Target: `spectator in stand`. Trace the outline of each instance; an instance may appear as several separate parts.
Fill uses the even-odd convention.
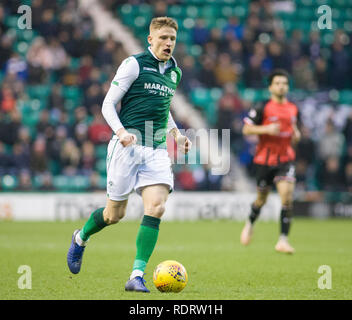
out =
[[[308,90],[312,90],[316,89],[316,84],[314,80],[314,76],[311,63],[308,58],[309,57],[303,56],[295,62],[292,68],[293,70],[292,75],[296,89],[297,88]]]
[[[48,146],[47,151],[50,159],[55,161],[59,161],[60,157],[61,150],[65,141],[68,137],[66,128],[62,126],[57,126],[55,132],[55,137]]]
[[[162,0],[158,0],[154,2],[153,9],[154,7],[153,17],[167,16],[167,11],[168,7],[167,6],[167,2]]]
[[[17,141],[19,130],[21,126],[21,115],[19,111],[15,109],[9,113],[6,117],[2,115],[1,111],[0,114],[0,141],[1,141],[6,144],[12,145]]]
[[[237,16],[231,16],[228,21],[228,22],[223,29],[223,34],[225,37],[229,37],[231,39],[236,39],[241,40],[243,37],[243,26],[241,25]]]
[[[4,143],[0,140],[0,176],[7,174],[10,166],[11,156],[6,152]]]
[[[32,189],[32,184],[31,175],[29,170],[21,170],[19,173],[19,177],[18,175],[19,181],[18,190],[23,191],[31,191]]]
[[[114,41],[111,36],[106,40],[105,39],[104,44],[102,47],[98,52],[97,56],[95,60],[96,64],[100,67],[104,68],[106,66],[108,69],[112,64],[113,66],[113,54],[116,47],[116,45]]]
[[[219,99],[218,104],[218,114],[217,129],[227,129],[232,127],[232,123],[235,117],[241,114],[243,108],[242,101],[237,92],[236,83],[230,82],[224,85],[223,96]]]
[[[330,157],[339,159],[341,157],[343,150],[345,140],[343,135],[337,130],[332,120],[333,119],[329,119],[325,126],[325,132],[318,142],[318,155],[321,160],[325,160]]]
[[[321,49],[322,51],[321,45],[320,32],[318,31],[312,31],[309,35],[309,42],[308,46],[306,50],[306,55],[311,59],[309,60],[314,61],[318,58],[321,57]]]
[[[288,71],[286,72],[291,72],[290,57],[290,53],[288,52],[284,52],[281,44],[275,41],[271,41],[268,46],[268,56],[271,62],[271,65],[272,69],[283,69]]]
[[[183,90],[186,94],[188,94],[194,89],[200,86],[200,80],[197,76],[197,72],[195,66],[195,62],[193,57],[189,55],[188,55],[183,58],[182,65],[182,80],[180,84]]]
[[[5,13],[4,8],[1,4],[0,7],[0,36],[2,36],[6,32],[8,28],[5,23]]]
[[[318,57],[314,62],[314,80],[317,86],[320,90],[326,90],[329,86],[329,77],[327,61],[321,57]]]
[[[232,61],[238,64],[242,65],[244,61],[244,57],[243,50],[242,42],[238,40],[232,40],[231,42],[230,40],[229,46],[227,52],[230,56]]]
[[[93,173],[96,162],[95,151],[94,144],[90,141],[85,141],[82,146],[81,151],[81,155],[80,160],[79,167],[81,174],[89,176]]]
[[[210,35],[209,42],[205,44],[204,49],[205,53],[209,55],[208,49],[206,48],[207,44],[211,43],[219,52],[223,52],[227,50],[228,50],[228,43],[227,39],[224,38],[222,34],[222,30],[219,28],[212,28],[210,31]],[[232,39],[229,41],[233,41],[233,39]],[[217,50],[216,52],[216,57],[217,55]]]
[[[345,136],[346,142],[348,145],[352,145],[352,110],[349,114],[342,132],[343,132],[344,136]]]
[[[177,172],[176,177],[176,185],[178,188],[178,189],[191,191],[196,189],[196,182],[195,180],[192,172],[187,164],[184,164],[179,172]]]
[[[196,169],[194,172],[194,176],[196,176],[197,184],[197,190],[204,191],[219,191],[223,188],[221,188],[221,184],[223,176],[221,175],[213,175],[211,172],[211,168],[208,164],[203,164],[201,169]]]
[[[236,83],[238,79],[238,72],[237,67],[236,65],[232,63],[230,55],[227,53],[221,53],[219,56],[217,63],[214,70],[215,77],[218,84],[218,85],[222,86],[229,82]]]
[[[345,167],[345,181],[344,181],[346,189],[344,190],[350,193],[352,193],[352,160],[350,163],[349,161]]]
[[[88,80],[91,74],[93,67],[93,59],[90,55],[86,55],[82,57],[82,61],[78,71],[79,77],[79,82],[80,84],[83,83]]]
[[[98,191],[102,189],[100,185],[100,175],[95,171],[90,175],[89,180],[89,186],[87,191],[92,192]]]
[[[17,141],[17,143],[19,143],[22,145],[23,149],[26,153],[30,154],[31,146],[31,134],[29,128],[25,126],[20,126],[18,130]]]
[[[24,147],[21,143],[15,143],[13,146],[11,158],[10,165],[12,168],[12,173],[16,175],[22,170],[29,170],[30,159],[30,155],[28,151]]]
[[[73,137],[73,127],[71,124],[69,117],[69,113],[66,111],[61,111],[59,115],[59,120],[56,125],[62,127],[64,127],[66,130],[68,138],[69,137]]]
[[[43,37],[48,38],[52,37],[56,37],[57,34],[59,29],[58,30],[58,25],[56,21],[55,20],[55,13],[53,9],[47,8],[48,9],[44,9],[42,13],[41,20],[38,25],[37,29]]]
[[[56,83],[52,86],[51,91],[49,98],[48,105],[49,109],[56,109],[63,110],[64,108],[64,99],[62,95],[62,86],[60,83]]]
[[[53,183],[53,177],[51,173],[52,172],[46,171],[48,172],[45,172],[39,176],[41,180],[41,181],[40,185],[39,190],[44,191],[54,191],[55,189]]]
[[[83,123],[79,123],[74,126],[74,137],[73,137],[77,145],[77,146],[82,147],[83,144],[88,140],[89,140],[88,133],[88,124]]]
[[[50,113],[48,109],[43,109],[45,110],[42,110],[39,116],[39,120],[36,125],[36,130],[37,134],[40,134],[45,135],[46,131],[49,130],[53,130],[53,126],[51,125],[49,121],[50,119]]]
[[[27,63],[18,53],[12,53],[10,59],[6,62],[5,67],[5,73],[11,75],[15,75],[16,79],[22,81],[26,81],[28,76],[28,72]]]
[[[50,69],[57,71],[62,73],[64,68],[68,65],[69,60],[67,55],[64,49],[58,40],[54,38],[53,38],[49,40],[48,51],[50,59],[50,63],[49,65]]]
[[[50,64],[50,58],[49,51],[45,42],[44,38],[38,36],[33,42],[30,47],[28,51],[26,56],[28,65],[28,82],[31,84],[39,84],[45,81],[46,76],[45,70],[49,68]]]
[[[254,46],[254,50],[252,54],[248,57],[248,65],[245,69],[244,76],[244,80],[247,87],[256,88],[262,88],[264,84],[264,77],[265,73],[262,68],[263,62],[266,58],[265,48],[260,42],[256,42]]]
[[[335,156],[329,156],[324,163],[321,174],[320,175],[321,186],[324,191],[338,192],[343,190],[344,179],[342,174],[340,165],[339,160],[339,158]]]
[[[3,85],[3,86],[0,93],[0,111],[6,112],[10,112],[16,109],[16,100],[15,96],[13,92],[8,85]]]
[[[46,142],[44,138],[42,137],[38,137],[33,143],[33,144],[30,156],[30,167],[31,171],[35,174],[39,174],[44,172],[48,170],[48,162],[46,146]]]
[[[99,106],[101,105],[104,98],[102,94],[101,87],[97,84],[92,84],[88,89],[85,96],[84,103],[85,107],[88,109],[91,114],[93,113],[92,108],[97,105]]]
[[[349,66],[350,60],[347,50],[344,47],[343,43],[337,38],[334,42],[331,49],[331,53],[330,62],[331,66],[330,71],[331,87],[338,89],[344,89],[347,83],[350,76],[350,70],[345,66]]]
[[[112,132],[109,126],[105,121],[105,120],[102,115],[101,112],[95,112],[93,116],[93,120],[91,124],[89,125],[88,132],[89,140],[93,142],[94,144],[98,144],[107,143],[110,139],[112,135]]]
[[[210,37],[210,32],[208,28],[206,26],[205,20],[201,18],[196,19],[196,20],[194,28],[192,30],[192,40],[194,44],[203,45],[209,41]]]
[[[73,139],[67,139],[63,144],[63,145],[60,151],[60,162],[62,166],[62,174],[69,176],[73,176],[79,174],[78,169],[81,158],[81,153],[79,149]]]
[[[293,30],[290,38],[288,41],[288,47],[287,49],[290,53],[291,61],[291,65],[297,60],[302,57],[305,53],[306,48],[303,39],[303,35],[302,30],[294,29],[296,30]]]
[[[316,149],[315,143],[313,139],[311,137],[311,132],[309,128],[305,126],[302,126],[301,131],[301,138],[296,147],[296,159],[304,162],[306,166],[308,166],[312,165],[315,159]]]
[[[1,37],[0,42],[0,69],[2,69],[4,68],[6,63],[10,58],[13,53],[12,46],[13,46],[14,38],[13,38],[8,35],[5,35]]]

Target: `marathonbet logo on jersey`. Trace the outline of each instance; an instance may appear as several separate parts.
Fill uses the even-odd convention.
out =
[[[154,94],[158,94],[163,96],[167,96],[171,95],[172,97],[175,93],[175,90],[164,85],[163,85],[156,83],[144,83],[144,89],[149,90],[150,93]]]

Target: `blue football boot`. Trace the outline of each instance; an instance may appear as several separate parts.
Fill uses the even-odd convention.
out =
[[[134,278],[129,280],[128,280],[125,286],[125,291],[129,291],[142,292],[149,293],[150,291],[146,288],[145,284],[146,282],[142,277],[138,276]]]
[[[82,258],[85,248],[85,246],[81,246],[76,243],[75,238],[78,232],[80,232],[80,229],[78,229],[74,231],[72,238],[71,245],[68,251],[67,258],[67,263],[70,270],[73,274],[76,274],[80,272],[82,262]]]

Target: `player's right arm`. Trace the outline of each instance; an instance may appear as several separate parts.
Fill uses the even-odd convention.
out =
[[[131,144],[136,143],[137,140],[136,135],[129,133],[124,127],[120,120],[118,115],[116,111],[116,106],[122,99],[125,94],[129,89],[132,84],[137,78],[139,74],[139,65],[137,61],[134,57],[129,57],[123,61],[118,69],[109,89],[105,97],[102,108],[102,113],[105,119],[113,131],[117,136],[121,144],[125,147]]]
[[[247,117],[244,118],[244,125],[242,129],[242,133],[245,135],[261,135],[265,134],[270,135],[278,135],[280,132],[280,124],[278,123],[272,123],[265,125],[262,124],[263,120],[263,106],[261,105],[257,105],[253,107],[252,107],[249,112]]]

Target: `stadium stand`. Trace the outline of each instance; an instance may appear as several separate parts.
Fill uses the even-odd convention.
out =
[[[231,128],[232,152],[251,177],[252,171],[251,162],[256,141],[251,138],[244,139],[241,133],[242,119],[253,104],[267,99],[266,78],[272,69],[279,67],[289,70],[292,75],[290,98],[298,105],[301,113],[303,138],[297,149],[297,168],[298,190],[352,191],[352,80],[350,76],[352,65],[352,5],[350,0],[311,1],[301,0],[278,2],[241,0],[129,1],[101,1],[110,12],[130,29],[143,46],[147,46],[148,23],[153,16],[167,15],[175,18],[179,23],[178,43],[174,54],[183,71],[181,90],[197,110],[201,112],[211,128]],[[0,79],[1,83],[0,104],[0,170],[2,190],[51,190],[64,191],[105,190],[105,147],[111,133],[100,113],[100,107],[114,71],[126,55],[123,45],[112,38],[100,39],[95,34],[93,21],[87,13],[79,9],[77,0],[63,0],[52,2],[37,0],[16,1],[4,0],[0,6]],[[213,177],[206,166],[200,165],[175,166],[176,190],[217,190],[232,189],[225,183],[226,177]],[[333,6],[333,30],[317,29],[318,14],[317,9],[321,3]],[[33,29],[21,30],[17,28],[18,8],[22,4],[31,5],[33,15]],[[180,128],[192,127],[190,123],[179,123]]]

